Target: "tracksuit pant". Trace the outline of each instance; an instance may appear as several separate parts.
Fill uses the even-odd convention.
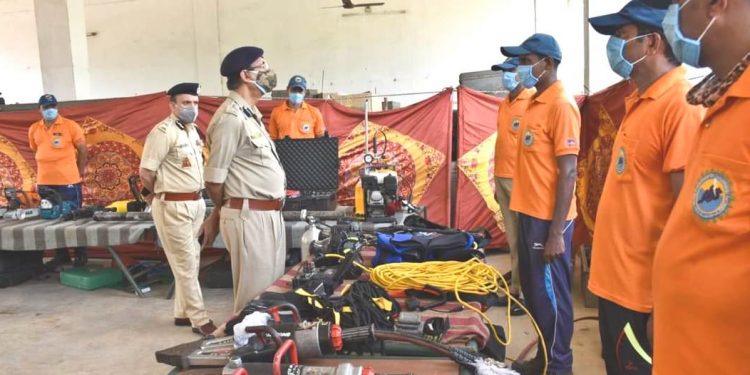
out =
[[[549,373],[572,371],[573,357],[571,347],[571,342],[573,331],[573,311],[571,290],[572,256],[572,235],[575,227],[572,221],[566,221],[564,234],[565,250],[564,255],[549,263],[545,262],[543,254],[551,221],[539,219],[519,213],[519,267],[522,291],[527,306],[542,333],[547,350]]]

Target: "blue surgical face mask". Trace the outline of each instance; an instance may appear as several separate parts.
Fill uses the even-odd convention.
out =
[[[508,71],[504,71],[503,74],[502,79],[502,83],[506,90],[510,92],[512,92],[518,87],[519,83],[517,80],[517,74],[514,72]]]
[[[684,36],[680,28],[679,19],[680,10],[692,0],[688,0],[680,6],[679,4],[671,4],[662,23],[662,27],[665,35],[677,59],[684,63],[697,68],[702,67],[700,63],[701,44],[701,40],[712,26],[716,19],[715,17],[712,19],[697,39],[691,39]]]
[[[58,112],[57,108],[47,108],[42,111],[42,115],[45,120],[50,122],[55,120],[58,116]]]
[[[535,87],[539,80],[546,72],[546,71],[542,73],[538,78],[533,75],[533,68],[543,60],[539,60],[536,64],[530,65],[519,65],[517,68],[517,74],[519,83],[524,87],[528,89]]]
[[[304,98],[304,93],[291,92],[290,94],[289,92],[288,98],[291,104],[296,105],[300,105],[302,102]]]
[[[615,36],[611,36],[607,44],[607,55],[610,66],[614,72],[621,76],[622,78],[627,79],[631,76],[634,66],[645,59],[647,55],[645,55],[636,61],[632,63],[624,57],[624,49],[627,44],[634,40],[647,36],[648,35],[643,35],[637,36],[626,41],[626,40]]]

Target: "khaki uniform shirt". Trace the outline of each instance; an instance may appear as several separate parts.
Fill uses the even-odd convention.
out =
[[[261,115],[258,109],[251,106],[235,92],[231,91],[228,97],[215,113],[208,127],[207,138],[209,153],[204,176],[206,182],[224,184],[224,199],[233,198],[247,198],[265,200],[283,199],[285,195],[285,174],[280,162],[274,145],[261,120]]]
[[[203,178],[204,169],[202,153],[203,149],[203,143],[200,138],[195,124],[186,124],[184,131],[177,123],[178,119],[173,114],[153,128],[146,139],[140,166],[142,168],[156,172],[156,179],[153,193],[184,193],[200,191],[204,187]]]

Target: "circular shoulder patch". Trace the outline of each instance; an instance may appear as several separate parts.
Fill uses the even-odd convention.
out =
[[[518,131],[520,127],[521,119],[519,118],[514,118],[511,125],[511,130],[515,132],[517,132]]]
[[[694,189],[693,206],[694,214],[704,221],[715,221],[726,215],[734,198],[731,182],[722,171],[710,170],[703,173],[702,177],[698,181]]]
[[[627,162],[626,151],[624,147],[620,147],[616,161],[614,167],[615,171],[617,175],[622,175],[625,171],[627,166]]]
[[[524,132],[523,141],[524,146],[529,147],[534,144],[534,136],[533,132],[529,129],[528,129]]]

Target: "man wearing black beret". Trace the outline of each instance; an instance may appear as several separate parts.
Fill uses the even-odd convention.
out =
[[[140,166],[140,175],[144,188],[145,198],[151,205],[155,225],[175,280],[174,323],[178,326],[192,326],[194,332],[206,336],[217,330],[206,311],[198,278],[201,246],[197,240],[205,214],[206,207],[200,193],[203,188],[203,144],[199,136],[195,122],[198,116],[198,83],[181,83],[166,91],[170,98],[171,115],[155,126],[146,138]]]
[[[205,171],[206,188],[216,208],[204,222],[204,246],[212,243],[220,227],[222,237],[231,257],[234,293],[234,313],[240,312],[244,306],[284,273],[286,241],[284,225],[281,210],[285,193],[285,174],[277,155],[274,144],[266,130],[256,105],[262,96],[271,92],[276,84],[276,76],[264,58],[262,49],[255,47],[240,47],[230,52],[221,63],[221,74],[227,78],[228,97],[215,113],[209,125],[207,136],[209,155]]]

